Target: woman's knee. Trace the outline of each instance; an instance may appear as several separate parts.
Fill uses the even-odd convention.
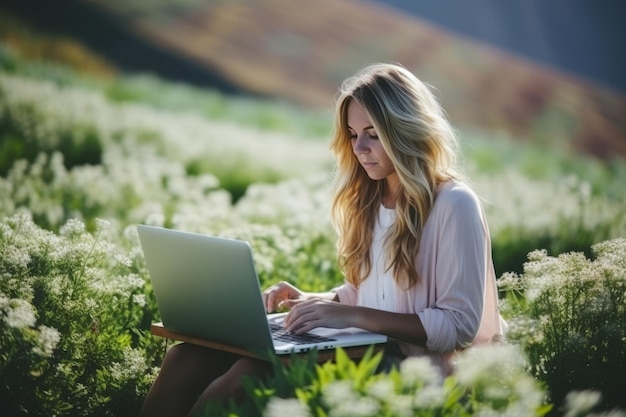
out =
[[[202,361],[202,352],[192,345],[182,343],[184,344],[177,344],[173,346],[167,351],[162,364],[161,368],[172,366],[179,368],[196,367],[199,361]]]
[[[250,358],[241,358],[235,362],[222,379],[221,384],[223,384],[222,388],[227,392],[227,396],[239,401],[243,399],[244,393],[243,382],[245,378],[262,378],[270,374],[271,370],[271,365],[267,362]]]
[[[251,358],[241,358],[233,364],[231,370],[237,375],[262,376],[266,375],[271,370],[271,366],[268,362]]]
[[[173,346],[168,350],[163,361],[161,368],[174,370],[178,373],[190,375],[207,373],[212,375],[213,378],[226,371],[235,360],[232,355],[200,346],[186,343],[182,343]]]

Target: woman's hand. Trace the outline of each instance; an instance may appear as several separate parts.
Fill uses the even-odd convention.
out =
[[[292,307],[288,301],[303,300],[306,294],[287,282],[282,281],[269,287],[263,293],[263,301],[266,312],[270,313],[280,309]]]
[[[317,327],[344,328],[353,326],[352,323],[357,310],[351,306],[344,305],[335,301],[319,298],[314,298],[306,300],[287,300],[286,303],[291,309],[285,318],[284,325],[286,330],[300,334],[305,333]]]
[[[391,338],[401,340],[421,346],[425,346],[427,338],[424,328],[418,315],[411,313],[396,313],[359,306],[349,305],[323,298],[311,298],[304,300],[289,300],[285,302],[292,307],[284,321],[285,330],[300,334],[305,333],[317,327],[342,328],[354,327],[377,333],[385,334]]]

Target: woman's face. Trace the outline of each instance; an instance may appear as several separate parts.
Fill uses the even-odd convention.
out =
[[[351,138],[352,149],[360,164],[370,178],[374,180],[390,179],[395,181],[398,178],[396,172],[391,160],[386,153],[378,137],[376,132],[363,107],[358,103],[353,100],[349,103],[347,110],[347,123]]]

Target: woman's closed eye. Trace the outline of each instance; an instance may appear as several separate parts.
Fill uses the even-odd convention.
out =
[[[377,140],[379,139],[378,135],[374,132],[368,132],[367,135],[368,138],[373,140]],[[350,139],[354,140],[357,139],[357,134],[355,133],[350,132]]]

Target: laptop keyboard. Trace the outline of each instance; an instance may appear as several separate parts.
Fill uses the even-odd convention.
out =
[[[331,338],[320,336],[312,334],[297,334],[290,332],[286,331],[281,325],[270,323],[270,328],[274,339],[284,342],[296,344],[308,344],[313,343],[326,342],[336,340]]]

